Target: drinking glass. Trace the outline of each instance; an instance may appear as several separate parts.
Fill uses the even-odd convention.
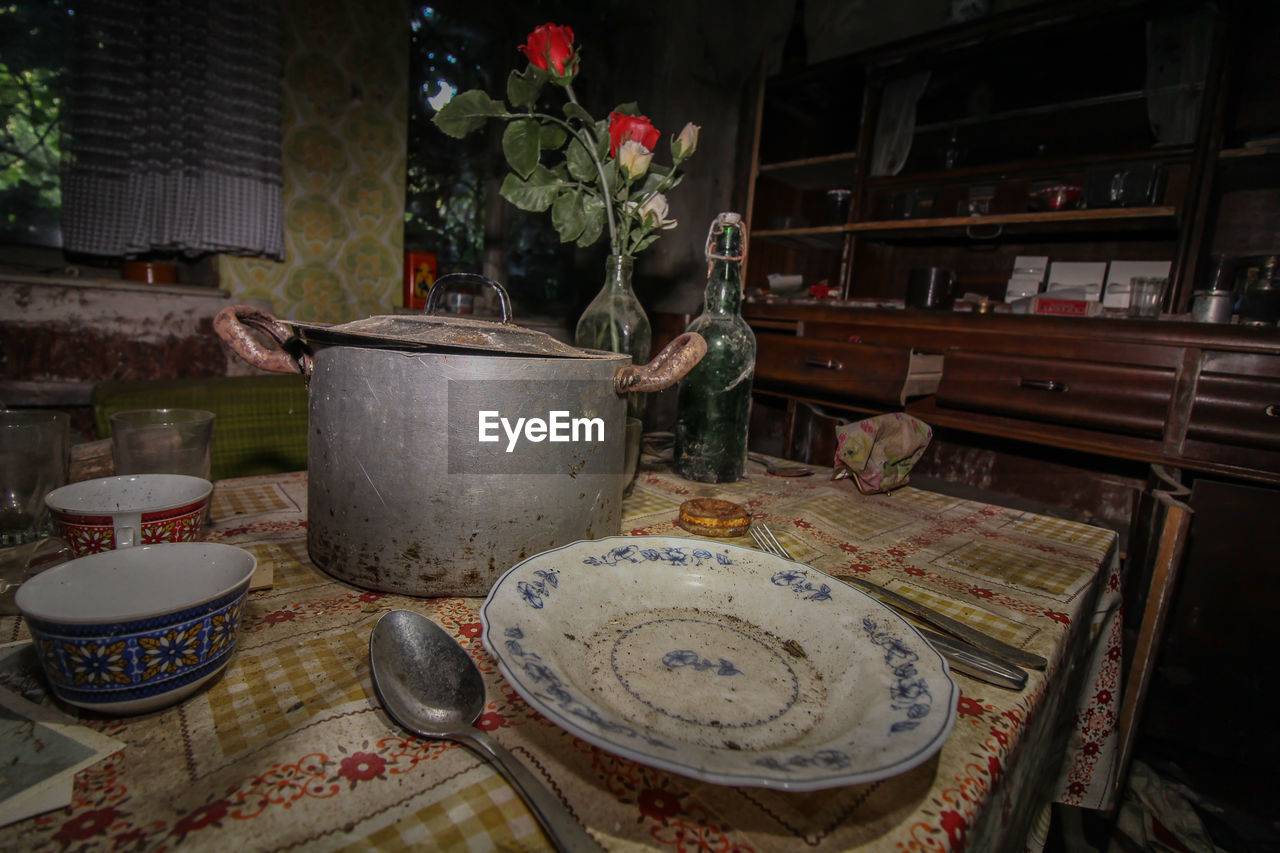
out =
[[[66,413],[29,410],[2,410],[0,414],[0,546],[6,547],[25,544],[48,534],[49,514],[43,500],[48,493],[68,481],[70,418]]]
[[[112,447],[116,474],[145,474],[158,473],[181,474],[209,479],[215,413],[193,409],[142,409],[118,412],[110,415]]]
[[[1131,282],[1128,316],[1134,318],[1159,318],[1164,291],[1167,285],[1168,279],[1163,277],[1132,277]]]

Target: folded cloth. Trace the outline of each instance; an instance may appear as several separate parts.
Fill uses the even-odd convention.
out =
[[[854,479],[860,491],[865,494],[887,492],[906,484],[911,470],[925,452],[932,438],[932,429],[925,423],[905,413],[894,412],[837,427],[836,468],[843,466]]]

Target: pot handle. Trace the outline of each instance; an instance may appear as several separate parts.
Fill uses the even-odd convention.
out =
[[[285,343],[297,337],[289,327],[265,311],[247,305],[233,305],[220,310],[214,318],[213,325],[216,332],[237,354],[252,366],[278,373],[301,373],[309,379],[312,369],[312,360],[310,354],[303,352],[296,358],[283,348]],[[251,328],[261,332],[275,342],[276,348],[267,347],[250,333]]]
[[[646,365],[629,365],[619,369],[614,378],[614,390],[620,396],[634,392],[656,392],[674,385],[699,363],[707,351],[706,340],[695,332],[685,332],[674,339]]]
[[[505,324],[510,323],[512,315],[509,295],[503,286],[497,282],[479,274],[461,272],[448,274],[438,278],[428,292],[424,310],[425,315],[439,313],[443,299],[443,293],[453,284],[468,283],[489,286],[497,292],[501,315],[501,322]]]

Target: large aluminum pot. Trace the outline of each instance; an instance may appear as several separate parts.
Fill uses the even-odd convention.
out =
[[[337,326],[282,321],[247,305],[226,307],[215,319],[216,332],[248,363],[270,370],[309,375],[308,463],[308,546],[311,559],[330,574],[361,587],[420,596],[484,596],[498,576],[521,559],[576,540],[616,535],[620,530],[627,393],[662,390],[678,381],[706,352],[705,342],[697,335],[682,335],[647,365],[635,366],[628,355],[573,348],[545,334],[511,324],[507,296],[499,285],[474,275],[444,276],[432,287],[425,314],[374,317]],[[443,292],[463,278],[477,279],[498,289],[502,322],[437,314]]]

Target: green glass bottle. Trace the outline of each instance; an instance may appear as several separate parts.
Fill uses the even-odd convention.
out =
[[[706,248],[709,266],[703,313],[690,324],[688,331],[700,333],[707,342],[707,354],[679,383],[675,432],[675,469],[683,478],[703,482],[731,482],[741,479],[745,468],[752,383],[756,356],[756,337],[740,314],[743,292],[741,265],[744,238],[741,217],[738,213],[721,213],[712,224]]]

